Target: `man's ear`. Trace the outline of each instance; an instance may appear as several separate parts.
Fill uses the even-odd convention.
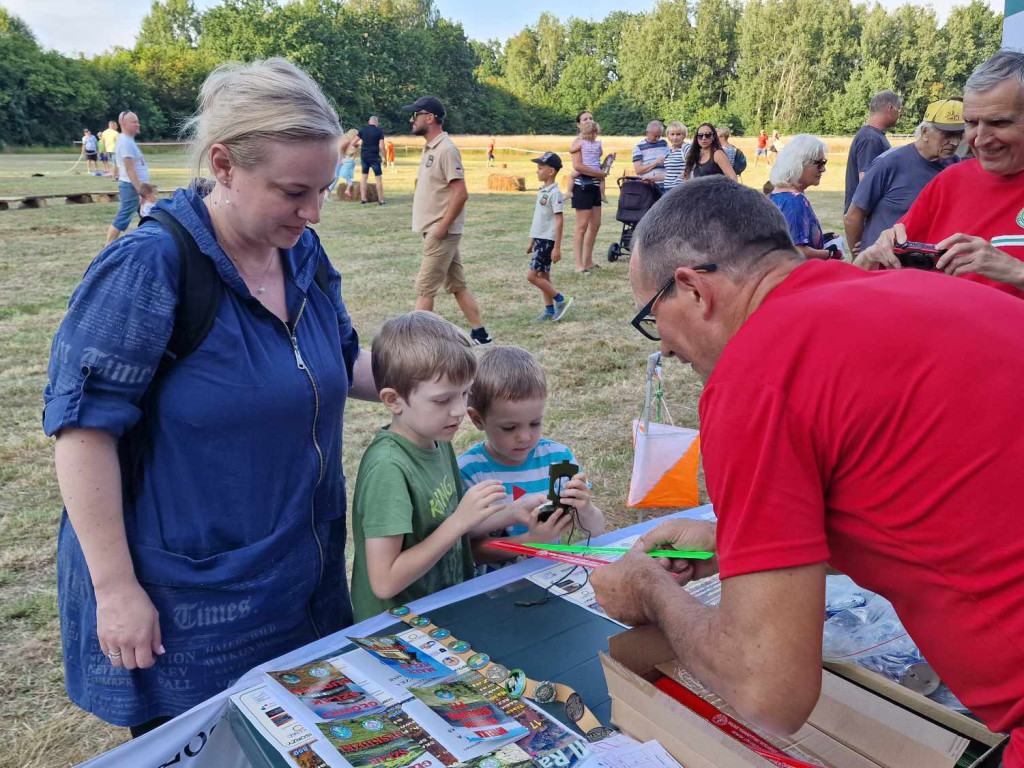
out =
[[[399,415],[403,410],[406,404],[404,399],[399,395],[395,389],[389,387],[385,387],[379,392],[379,396],[383,404],[395,415]]]
[[[714,302],[714,284],[702,273],[687,267],[677,267],[675,274],[676,284],[675,288],[676,292],[687,297],[694,302],[702,316],[706,318],[710,316]]]
[[[471,406],[467,408],[467,412],[472,422],[476,428],[482,431],[484,430],[484,420],[482,416],[476,408]]]

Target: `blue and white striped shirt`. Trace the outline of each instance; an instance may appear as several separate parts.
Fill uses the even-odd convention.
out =
[[[683,181],[683,172],[685,168],[686,156],[689,150],[690,145],[685,143],[678,149],[670,149],[668,154],[665,159],[664,164],[665,177],[661,185],[663,189],[667,191],[672,189]]]
[[[566,460],[578,464],[569,448],[555,441],[541,439],[525,460],[517,465],[507,465],[495,461],[486,450],[484,441],[459,456],[458,463],[463,484],[466,489],[486,480],[497,480],[503,483],[510,501],[525,495],[540,493],[546,494],[549,489],[549,466]],[[508,529],[509,536],[527,532],[526,526],[516,525]]]

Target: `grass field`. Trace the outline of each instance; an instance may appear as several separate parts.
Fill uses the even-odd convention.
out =
[[[52,442],[41,433],[40,412],[50,340],[65,310],[68,297],[100,247],[115,204],[68,205],[60,204],[41,209],[0,211],[0,436],[0,713],[0,768],[64,766],[82,761],[125,740],[128,731],[106,725],[68,703],[63,689],[55,590],[54,552],[61,503],[52,468]],[[468,277],[483,307],[488,328],[500,343],[515,343],[532,351],[547,368],[551,393],[545,433],[572,446],[590,475],[597,504],[605,510],[611,528],[629,524],[637,517],[624,507],[632,456],[628,427],[642,405],[645,358],[656,349],[627,324],[634,311],[624,262],[609,265],[602,253],[619,234],[614,197],[604,209],[596,256],[604,267],[588,278],[577,278],[571,271],[572,212],[567,212],[563,262],[553,272],[556,286],[577,300],[563,324],[539,327],[528,322],[540,309],[539,293],[524,281],[527,259],[523,254],[534,201],[533,192],[487,194],[483,152],[465,153],[470,195],[463,251]],[[327,202],[317,231],[344,280],[344,296],[355,324],[367,346],[384,319],[413,306],[412,284],[419,265],[419,240],[410,230],[411,194],[418,154],[398,152],[399,167],[385,176],[387,208]],[[25,194],[105,191],[114,183],[84,175],[56,174],[73,164],[75,155],[4,155],[0,155],[0,198]],[[385,418],[383,407],[353,401],[346,411],[344,466],[353,481],[361,452]],[[700,383],[690,370],[669,361],[665,368],[666,397],[678,424],[695,427]],[[841,229],[843,157],[832,157],[823,186],[808,193],[825,229]],[[186,181],[184,157],[174,152],[151,155],[153,179],[163,191]],[[522,153],[502,152],[498,159],[535,189],[533,166]],[[481,437],[467,421],[454,440],[459,451]],[[439,298],[436,311],[464,325],[452,299]],[[743,181],[759,189],[768,175],[763,166],[748,170]],[[498,137],[498,146],[521,146],[526,137]],[[548,147],[566,148],[569,137],[553,137]],[[484,145],[458,138],[467,147]]]

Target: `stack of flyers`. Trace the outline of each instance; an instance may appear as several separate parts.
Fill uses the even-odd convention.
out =
[[[319,728],[331,744],[353,768],[402,768],[413,765],[419,768],[445,768],[445,761],[427,750],[426,745],[411,736],[385,716],[332,721],[318,724]],[[456,761],[445,751],[451,765]]]
[[[571,768],[590,756],[591,751],[586,740],[554,719],[549,717],[539,710],[535,710],[538,716],[543,722],[542,727],[532,731],[525,737],[515,743],[525,751],[539,768]]]
[[[384,710],[384,704],[332,664],[324,661],[288,670],[268,672],[270,676],[296,697],[318,717],[324,719],[333,719],[375,714]]]
[[[473,672],[436,684],[415,686],[408,690],[455,731],[458,736],[470,742],[493,740],[508,740],[526,735],[530,731],[501,708],[497,703],[472,686],[466,678],[481,678],[477,673]]]
[[[472,689],[498,706],[503,712],[516,720],[529,731],[536,730],[542,727],[542,722],[538,719],[536,710],[527,707],[523,700],[511,698],[503,685],[498,685],[489,680],[478,672],[468,672],[461,677]]]
[[[315,734],[294,718],[277,700],[265,686],[259,686],[237,695],[236,701],[243,707],[246,717],[272,736],[282,747],[293,748],[316,740]]]
[[[403,687],[426,680],[443,678],[452,675],[452,670],[429,653],[415,646],[410,642],[396,635],[350,638],[355,644],[369,653],[377,660],[397,674],[391,681]]]

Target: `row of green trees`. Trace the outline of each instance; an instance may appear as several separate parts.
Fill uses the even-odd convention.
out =
[[[955,8],[941,28],[931,7],[908,5],[892,10],[840,0],[664,0],[647,13],[613,12],[602,21],[562,20],[547,13],[507,41],[468,41],[460,24],[441,17],[431,0],[228,0],[200,14],[191,0],[155,0],[132,49],[116,48],[100,56],[72,58],[41,48],[23,21],[0,8],[0,140],[15,144],[57,144],[76,138],[83,126],[99,128],[126,107],[139,112],[147,138],[173,138],[182,119],[192,111],[201,81],[218,62],[283,55],[309,71],[335,102],[346,125],[361,123],[370,113],[379,115],[386,130],[405,130],[399,107],[423,92],[438,94],[449,107],[451,131],[485,133],[566,133],[577,110],[590,107],[606,133],[637,134],[649,118],[730,124],[738,132],[761,128],[847,134],[861,124],[870,94],[891,87],[905,97],[904,129],[912,126],[929,100],[959,93],[972,68],[1000,47],[1001,17],[980,0]]]

